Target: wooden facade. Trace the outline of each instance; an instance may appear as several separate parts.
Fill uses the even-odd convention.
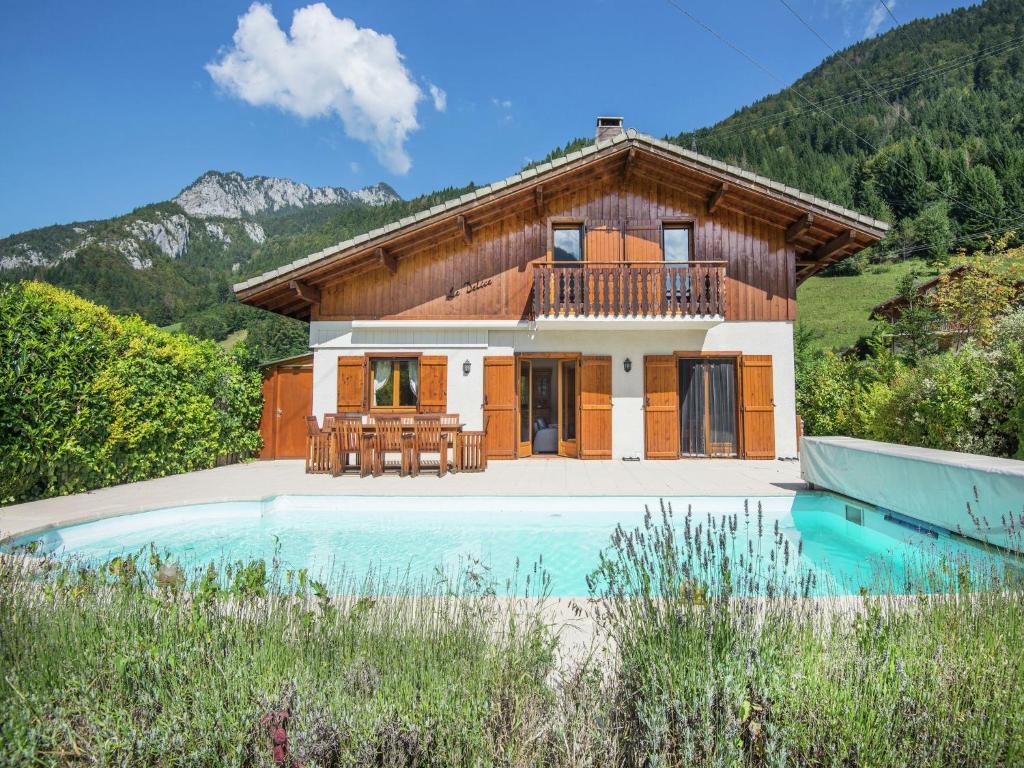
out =
[[[660,227],[666,223],[693,225],[694,259],[727,262],[729,319],[791,319],[795,312],[795,285],[826,266],[881,239],[888,225],[784,186],[650,137],[624,133],[619,137],[485,188],[237,285],[236,292],[245,303],[302,319],[447,318],[528,318],[531,286],[528,265],[548,256],[552,222],[571,220],[587,226],[587,249],[594,261],[656,261],[660,250]]]
[[[474,228],[471,239],[451,238],[403,254],[394,273],[383,267],[332,281],[322,286],[316,320],[434,319],[515,320],[534,317],[534,285],[551,259],[550,230],[553,222],[576,221],[585,228],[584,261],[591,264],[587,280],[636,264],[645,264],[625,274],[637,274],[632,287],[619,288],[618,296],[642,296],[636,286],[662,258],[661,233],[663,224],[692,226],[694,262],[715,262],[705,267],[717,281],[720,265],[725,284],[715,294],[714,306],[692,307],[693,311],[723,309],[726,320],[793,320],[796,312],[795,247],[787,243],[784,227],[770,225],[752,216],[721,207],[708,215],[704,197],[640,177],[624,182],[616,180],[595,181],[545,199],[543,212],[534,209],[510,213],[507,218]],[[621,308],[629,312],[633,304],[623,303]]]

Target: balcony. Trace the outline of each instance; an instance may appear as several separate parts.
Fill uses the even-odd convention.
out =
[[[726,263],[719,261],[695,262],[595,262],[573,263],[538,262],[533,265],[533,317],[537,322],[575,320],[625,320],[648,319],[694,321],[713,324],[724,319]]]

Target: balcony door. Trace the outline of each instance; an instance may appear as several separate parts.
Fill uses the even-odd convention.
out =
[[[579,355],[574,353],[549,353],[517,357],[517,455],[521,458],[533,456],[559,456],[579,458],[580,390]]]
[[[577,433],[580,402],[578,367],[576,359],[563,359],[558,361],[558,427],[559,431],[558,448],[559,455],[570,457],[578,457],[578,446]]]
[[[707,357],[693,358],[681,357],[678,362],[680,435],[680,454],[691,457],[735,457],[739,455],[737,359],[733,357]]]

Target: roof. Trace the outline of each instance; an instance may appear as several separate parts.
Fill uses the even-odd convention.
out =
[[[914,286],[914,290],[917,296],[922,296],[932,291],[945,275],[957,276],[967,268],[968,264],[961,264],[945,272],[928,279]],[[894,310],[903,308],[907,303],[906,297],[899,295],[890,298],[874,307],[868,319],[880,319]]]
[[[958,278],[973,266],[969,263],[963,263],[951,268],[940,274],[921,282],[914,286],[915,294],[920,297],[930,293],[945,278]],[[875,306],[872,310],[869,319],[883,319],[887,317],[891,320],[899,316],[908,302],[904,296],[897,295]],[[1014,282],[1019,297],[1024,292],[1024,280]]]
[[[313,364],[313,356],[312,352],[307,352],[302,354],[261,362],[260,369],[267,369],[273,367],[299,367]]]
[[[289,281],[316,273],[322,279],[322,268],[360,256],[371,256],[376,249],[441,222],[454,221],[456,216],[473,210],[492,201],[497,202],[519,192],[527,193],[550,180],[609,158],[622,157],[628,162],[635,151],[675,163],[680,171],[695,175],[710,183],[716,181],[730,184],[731,193],[771,197],[774,203],[788,210],[795,219],[810,214],[797,233],[797,251],[812,255],[826,246],[832,246],[818,258],[797,262],[798,282],[848,254],[843,251],[851,248],[856,250],[880,239],[890,226],[886,223],[757,174],[636,131],[632,128],[615,136],[533,167],[443,203],[339,243],[234,285],[234,291],[244,302],[286,313],[283,308],[261,300],[259,296],[277,285],[287,289]],[[842,243],[831,242],[836,230],[847,235]]]

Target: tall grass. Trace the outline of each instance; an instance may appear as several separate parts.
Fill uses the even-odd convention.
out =
[[[710,517],[697,528],[689,511],[679,526],[664,506],[657,517],[649,512],[641,529],[615,533],[615,545],[591,580],[602,598],[601,624],[616,645],[614,717],[628,765],[1010,766],[1024,764],[1024,613],[1015,570],[997,570],[969,561],[922,561],[908,583],[928,586],[928,592],[854,597],[805,597],[816,578],[812,572],[795,573],[780,535],[764,532],[776,556],[758,556],[755,548],[737,553],[736,532],[744,523],[735,516],[719,525]]]
[[[171,563],[142,569],[133,558],[120,558],[97,570],[60,566],[44,575],[32,570],[32,560],[15,557],[0,567],[0,667],[4,672],[0,719],[3,723],[5,758],[16,764],[202,765],[269,765],[270,749],[259,718],[288,708],[293,716],[288,726],[293,755],[309,765],[530,764],[534,758],[542,702],[551,696],[544,679],[551,664],[552,638],[543,628],[486,592],[459,597],[420,594],[384,595],[385,585],[364,583],[356,597],[331,597],[325,585],[313,583],[281,591],[262,561],[186,577]]]
[[[288,758],[308,766],[1012,766],[1024,764],[1024,614],[1015,570],[997,572],[972,562],[922,561],[918,592],[902,595],[812,596],[820,585],[776,531],[762,529],[758,514],[701,520],[663,508],[634,530],[618,530],[591,579],[593,599],[579,608],[595,615],[603,653],[566,659],[556,654],[558,627],[548,627],[545,602],[502,599],[475,573],[449,583],[447,589],[399,589],[381,582],[321,584],[258,561],[187,573],[157,556],[117,558],[97,568],[14,556],[0,561],[0,762],[30,765],[273,765],[267,718],[287,717]],[[739,533],[748,524],[759,531],[751,539]]]

